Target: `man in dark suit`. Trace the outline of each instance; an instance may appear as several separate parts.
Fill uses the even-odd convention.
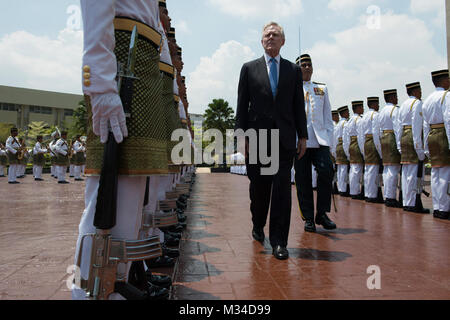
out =
[[[277,156],[279,160],[279,171],[273,175],[265,175],[261,173],[263,167],[259,151],[257,163],[250,163],[251,156],[246,154],[247,171],[250,182],[250,194],[253,229],[252,235],[256,241],[263,242],[265,238],[263,230],[266,224],[269,207],[271,205],[270,230],[270,240],[273,250],[273,254],[277,259],[284,260],[289,257],[287,247],[291,213],[291,170],[296,152],[301,159],[306,150],[307,132],[303,93],[301,88],[302,80],[302,75],[300,67],[280,57],[280,50],[285,42],[284,30],[277,23],[271,22],[265,26],[263,30],[262,45],[265,51],[264,57],[244,64],[241,71],[238,93],[238,101],[236,123],[236,129],[248,130],[253,129],[257,130],[258,142],[257,147],[251,149],[260,149],[260,130],[268,130],[268,138],[274,130],[279,130],[279,151],[271,145],[270,138],[266,141],[272,158]],[[300,140],[296,145],[297,134]],[[247,152],[249,148],[247,140],[246,148]]]

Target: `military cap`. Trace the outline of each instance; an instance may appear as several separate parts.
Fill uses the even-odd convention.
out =
[[[360,106],[363,107],[364,105],[364,101],[353,101],[352,103],[352,107],[353,109]]]
[[[367,103],[379,103],[379,97],[368,97],[367,99]]]
[[[344,106],[340,108],[339,107],[338,111],[340,114],[346,111],[350,111],[349,110],[348,106]]]
[[[419,88],[421,88],[420,82],[413,82],[415,83],[406,84],[406,89],[409,90]]]
[[[177,52],[178,56],[180,56],[181,58],[182,54],[182,48],[180,47],[178,47]]]
[[[296,63],[297,64],[299,65],[304,62],[312,62],[312,60],[309,54],[305,54],[301,55],[301,56],[297,58]]]
[[[385,90],[384,92],[384,96],[392,95],[393,94],[397,94],[397,90],[395,89],[388,89],[390,90]]]
[[[333,110],[332,113],[332,115],[339,115],[339,111],[337,110]]]
[[[159,0],[159,6],[162,7],[166,8],[167,7],[166,4],[166,0]]]
[[[431,73],[433,81],[435,79],[446,77],[449,77],[449,71],[448,69],[444,69],[444,70],[435,71]]]

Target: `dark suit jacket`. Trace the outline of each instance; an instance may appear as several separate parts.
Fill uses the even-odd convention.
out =
[[[235,129],[242,129],[245,131],[249,129],[271,129],[276,128],[280,130],[280,143],[287,150],[292,151],[297,148],[296,141],[296,134],[301,138],[308,138],[304,101],[302,74],[299,66],[281,58],[280,63],[280,72],[278,84],[278,91],[275,99],[273,96],[266,64],[265,57],[261,58],[247,63],[242,67],[238,91],[238,100],[236,122]]]

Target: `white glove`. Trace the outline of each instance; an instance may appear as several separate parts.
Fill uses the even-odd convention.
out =
[[[101,137],[100,138],[101,143],[107,143],[109,132],[109,125],[113,133],[117,143],[121,143],[124,138],[128,136],[128,132],[126,124],[126,119],[121,100],[118,94],[114,93],[107,93],[105,94],[92,94],[91,99],[93,118],[92,116],[94,134]]]

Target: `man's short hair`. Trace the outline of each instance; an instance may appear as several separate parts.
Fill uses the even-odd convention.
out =
[[[282,27],[277,23],[272,21],[268,23],[263,27],[263,35],[264,33],[268,27],[273,26],[278,27],[280,29],[282,38],[285,39],[285,35],[283,27]]]

